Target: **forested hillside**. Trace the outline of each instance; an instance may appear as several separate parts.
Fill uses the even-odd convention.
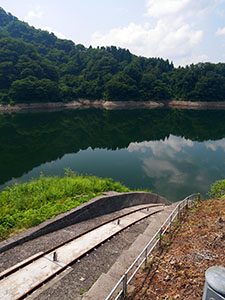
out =
[[[18,103],[64,101],[69,101],[83,98],[92,100],[97,99],[118,100],[122,101],[131,100],[139,101],[150,100],[160,101],[173,99],[197,101],[225,101],[225,64],[201,63],[185,67],[175,68],[171,62],[158,58],[148,58],[135,56],[125,49],[117,48],[113,46],[94,49],[93,47],[86,48],[82,45],[73,43],[72,41],[59,39],[52,33],[36,29],[23,22],[0,8],[0,103]]]

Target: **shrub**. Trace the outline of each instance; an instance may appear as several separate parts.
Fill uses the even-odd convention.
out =
[[[225,197],[225,179],[217,181],[211,186],[211,188],[209,194],[212,197],[216,198],[220,198]]]

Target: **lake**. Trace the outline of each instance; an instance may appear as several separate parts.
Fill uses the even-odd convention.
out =
[[[102,177],[110,177],[132,188],[146,188],[162,195],[173,201],[177,201],[194,192],[199,192],[205,195],[214,181],[225,177],[225,111],[213,110],[182,110],[168,109],[138,110],[109,110],[87,109],[85,110],[67,110],[55,112],[45,112],[9,114],[0,114],[0,189],[15,182],[22,182],[37,177],[42,173],[46,175],[63,175],[65,168],[69,168],[78,173],[96,175]]]

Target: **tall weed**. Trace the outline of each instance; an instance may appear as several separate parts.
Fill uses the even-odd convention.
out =
[[[98,178],[94,176],[87,176],[77,175],[67,169],[64,177],[45,177],[42,173],[39,178],[22,184],[16,184],[7,188],[0,193],[0,239],[4,239],[12,233],[37,225],[44,221],[70,209],[74,208],[96,196],[101,194],[104,192],[113,190],[119,192],[127,192],[130,190],[118,182],[114,182],[112,179],[106,178]]]

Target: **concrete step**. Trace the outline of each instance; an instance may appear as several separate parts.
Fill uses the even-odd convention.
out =
[[[113,281],[112,278],[110,276],[104,273],[97,279],[95,287],[94,285],[93,288],[93,293],[95,296],[95,300],[101,300],[105,299],[100,297],[105,294],[106,295],[111,286],[111,283],[115,281],[115,278]],[[92,295],[86,295],[85,298],[87,300],[93,300]]]

